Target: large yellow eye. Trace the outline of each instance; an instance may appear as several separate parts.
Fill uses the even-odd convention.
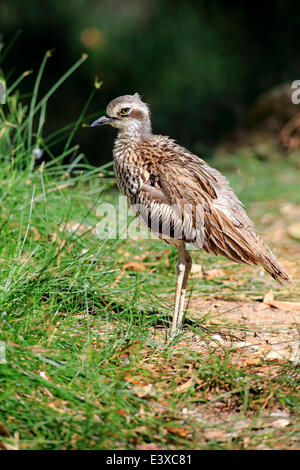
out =
[[[121,109],[120,112],[121,115],[124,116],[130,113],[131,109],[130,107],[125,107]]]

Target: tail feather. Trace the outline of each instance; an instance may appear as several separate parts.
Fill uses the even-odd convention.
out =
[[[271,250],[266,247],[266,248],[265,252],[260,254],[259,259],[260,263],[267,272],[276,280],[281,284],[281,280],[287,281],[288,282],[293,285],[294,285],[294,281],[293,280],[285,269],[282,267],[277,259],[271,251]]]

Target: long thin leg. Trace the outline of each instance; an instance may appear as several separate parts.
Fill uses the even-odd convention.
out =
[[[178,248],[178,253],[179,261],[177,265],[177,280],[176,287],[175,302],[174,311],[171,330],[170,334],[171,340],[175,336],[179,326],[182,320],[184,301],[187,281],[188,277],[191,267],[191,259],[186,249],[183,242]],[[184,293],[182,293],[183,287],[184,289]]]
[[[180,328],[182,321],[184,309],[184,305],[186,292],[187,283],[189,275],[191,270],[192,264],[192,260],[188,252],[184,247],[185,266],[185,270],[182,284],[180,300],[179,307],[179,311],[176,328],[178,332]]]
[[[170,336],[171,340],[173,338],[176,332],[177,327],[176,329],[177,324],[179,309],[181,294],[182,285],[184,276],[185,268],[184,264],[179,260],[178,264],[177,265],[177,273],[176,288],[175,299],[174,310],[171,329]]]

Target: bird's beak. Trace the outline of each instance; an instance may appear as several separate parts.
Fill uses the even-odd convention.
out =
[[[112,120],[112,118],[106,116],[102,116],[93,122],[90,126],[90,127],[103,126],[101,125],[109,124]]]

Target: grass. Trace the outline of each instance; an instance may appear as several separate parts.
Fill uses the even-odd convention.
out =
[[[196,335],[206,341],[221,328],[209,325],[205,313],[197,322],[188,314],[183,335],[171,346],[165,342],[165,329],[169,324],[175,280],[176,252],[157,241],[99,240],[95,231],[98,221],[97,208],[102,201],[116,203],[117,195],[110,166],[92,169],[69,137],[85,118],[84,112],[72,128],[60,130],[53,136],[43,136],[43,127],[46,116],[46,104],[57,84],[47,94],[45,99],[38,100],[38,88],[48,56],[45,56],[28,109],[23,105],[18,92],[13,86],[5,108],[1,109],[0,172],[1,236],[0,251],[0,338],[5,344],[5,360],[0,366],[0,439],[2,448],[37,449],[110,449],[163,448],[198,449],[299,448],[299,370],[289,361],[273,362],[263,361],[251,367],[240,366],[231,348],[201,354],[193,346]],[[264,201],[263,205],[248,207],[253,216],[260,221],[263,207],[273,211],[275,218],[281,201],[300,203],[299,172],[293,172],[284,164],[275,166],[260,162],[249,165],[241,160],[236,160],[241,172],[232,171],[228,175],[234,187],[246,204],[254,200]],[[223,279],[194,279],[191,284],[193,295],[207,297],[221,294],[225,299],[241,295],[260,300],[271,281],[255,276],[253,271],[210,256],[194,253],[193,259],[208,269],[220,265],[235,273],[235,281],[229,282]],[[291,416],[290,425],[283,427],[267,424],[279,410]],[[54,142],[63,137],[65,144],[61,155],[53,155],[51,149]],[[46,162],[35,162],[34,151],[37,147],[43,150]],[[189,331],[190,345],[183,337]],[[290,297],[299,295],[299,286]]]

